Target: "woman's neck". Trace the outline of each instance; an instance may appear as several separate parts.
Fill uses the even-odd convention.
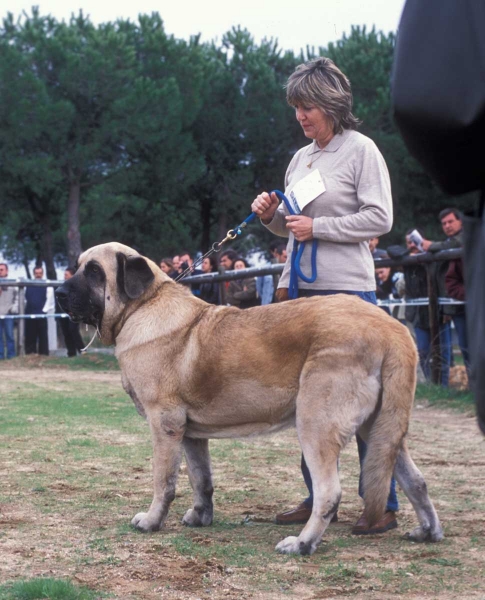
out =
[[[329,132],[326,136],[315,140],[317,145],[320,149],[324,149],[329,143],[333,138],[335,134],[333,132]]]

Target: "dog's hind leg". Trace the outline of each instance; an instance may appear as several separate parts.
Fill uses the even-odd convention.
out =
[[[204,439],[196,439],[184,437],[183,443],[188,470],[189,479],[194,493],[194,506],[186,512],[182,520],[182,524],[192,527],[208,526],[212,524],[213,516],[213,501],[212,503],[213,489],[212,474],[208,440]]]
[[[321,375],[318,380],[319,389],[315,390],[307,380],[305,390],[301,391],[297,403],[297,429],[301,448],[311,475],[313,487],[313,507],[311,517],[298,537],[287,537],[276,546],[276,550],[282,553],[308,555],[315,551],[340,502],[341,494],[337,463],[340,452],[346,441],[346,435],[342,435],[341,426],[342,419],[338,402],[333,395],[331,381],[327,380],[323,386]],[[325,394],[325,387],[327,391],[326,398],[319,398],[318,405],[310,399],[318,394],[321,396]]]
[[[302,440],[301,444],[304,456],[312,478],[314,499],[312,513],[310,518],[298,537],[291,536],[284,539],[276,546],[276,550],[281,553],[306,555],[313,554],[321,540],[323,535],[338,507],[341,497],[341,490],[337,465],[340,447],[326,443],[324,449],[320,447],[316,448],[310,443],[306,443]],[[328,431],[321,431],[321,440],[328,440]]]
[[[375,378],[369,378],[366,372],[358,365],[352,365],[350,359],[327,352],[327,357],[322,356],[320,362],[314,365],[312,373],[305,373],[297,400],[297,412],[296,423],[299,440],[311,476],[313,488],[313,508],[311,517],[299,536],[286,538],[276,546],[276,550],[283,553],[312,554],[316,549],[340,502],[341,494],[337,463],[341,451],[363,422],[374,409],[377,402],[379,385]]]
[[[440,542],[443,538],[443,533],[438,516],[427,492],[427,486],[423,476],[410,457],[405,440],[403,446],[398,455],[394,471],[394,475],[402,489],[415,509],[420,525],[410,532],[406,534],[406,538],[415,542]]]

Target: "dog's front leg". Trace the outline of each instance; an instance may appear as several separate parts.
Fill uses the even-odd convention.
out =
[[[182,442],[185,429],[185,417],[180,411],[162,412],[157,411],[147,415],[151,431],[153,450],[154,497],[148,513],[137,513],[130,523],[136,528],[144,532],[156,531],[162,528],[166,519],[170,505],[175,497],[175,490],[182,454]]]

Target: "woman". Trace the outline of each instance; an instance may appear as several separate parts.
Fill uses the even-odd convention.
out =
[[[268,229],[278,235],[289,238],[287,259],[278,287],[277,295],[280,300],[288,297],[293,242],[317,242],[316,277],[313,282],[298,280],[298,297],[342,293],[356,295],[369,302],[376,304],[374,265],[368,243],[370,239],[387,233],[392,227],[392,201],[389,176],[385,161],[373,141],[356,131],[359,121],[351,112],[353,100],[349,81],[329,58],[317,58],[299,66],[289,78],[286,86],[288,103],[295,108],[295,115],[306,137],[312,140],[311,144],[300,149],[290,162],[285,179],[285,195],[297,203],[301,213],[292,215],[274,193],[263,192],[254,200],[251,207]],[[397,527],[395,512],[398,506],[393,479],[385,516],[370,529],[363,514],[351,531],[355,534],[368,534],[382,532]],[[310,496],[295,509],[277,515],[276,522],[283,524],[304,523],[310,518],[313,501],[311,476],[302,456],[302,471]],[[312,279],[311,244],[307,244],[300,261],[301,270],[308,279]],[[361,465],[366,451],[366,444],[357,436]],[[363,492],[361,482],[358,490],[361,497]]]
[[[163,258],[160,262],[160,269],[166,274],[173,279],[178,275],[178,273],[176,269],[172,260],[173,259],[167,258]]]
[[[396,299],[400,298],[399,289],[404,290],[404,277],[402,272],[398,272],[393,268],[380,266],[375,269],[376,283],[376,295],[377,299],[382,300]],[[405,320],[404,315],[400,313],[401,306],[396,307],[392,310],[387,306],[380,307],[387,313],[403,322]],[[388,258],[387,254],[383,254],[380,258]]]
[[[236,306],[242,309],[260,305],[260,301],[257,294],[256,282],[256,278],[243,278],[245,279],[230,280],[227,292],[227,302],[229,305]],[[249,265],[244,258],[239,257],[234,260],[233,267],[234,270],[240,270],[249,268]]]
[[[217,282],[206,282],[199,285],[200,293],[200,298],[205,301],[212,304],[219,304],[219,290]],[[207,274],[213,272],[217,272],[217,261],[214,255],[207,257],[205,257],[201,265],[201,269],[204,274]]]

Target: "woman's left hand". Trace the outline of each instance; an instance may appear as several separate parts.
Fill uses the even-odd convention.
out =
[[[309,217],[301,215],[291,215],[286,217],[287,222],[286,226],[291,232],[294,236],[297,241],[301,242],[308,241],[313,239],[313,219]]]

